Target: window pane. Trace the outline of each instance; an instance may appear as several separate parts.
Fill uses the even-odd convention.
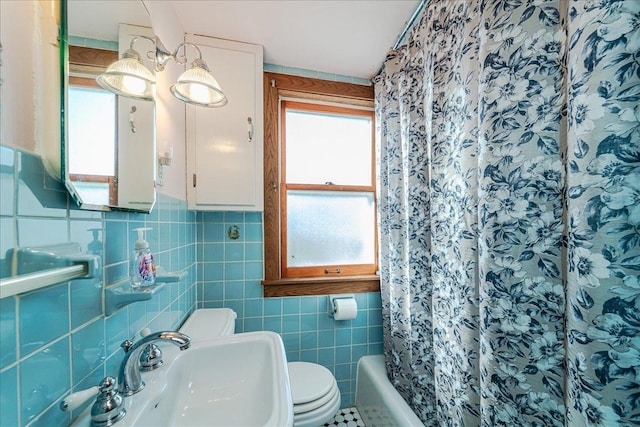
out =
[[[374,193],[362,192],[287,191],[287,267],[305,267],[321,265],[338,265],[371,264],[375,263],[374,218]]]
[[[105,90],[84,88],[70,86],[68,102],[69,118],[69,142],[66,147],[69,151],[69,174],[77,174],[115,176],[115,140],[116,136],[115,119],[116,109],[115,105],[116,99],[115,95]],[[86,107],[91,104],[91,108]]]
[[[307,184],[323,184],[330,182],[339,185],[371,185],[372,134],[371,119],[367,117],[348,116],[299,111],[286,109],[286,179],[288,183]]]
[[[110,187],[109,183],[91,182],[74,181],[73,185],[83,201],[81,202],[92,205],[108,205],[110,198]]]

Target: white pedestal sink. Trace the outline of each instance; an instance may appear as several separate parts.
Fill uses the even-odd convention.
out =
[[[127,415],[113,426],[155,427],[160,426],[189,426],[260,427],[264,426],[289,427],[293,425],[292,405],[286,357],[280,336],[274,332],[263,331],[237,334],[206,340],[194,340],[190,349],[181,352],[173,346],[161,346],[164,356],[164,365],[158,369],[141,375],[146,387],[136,394],[125,398]],[[90,426],[89,414],[86,410],[73,426]]]

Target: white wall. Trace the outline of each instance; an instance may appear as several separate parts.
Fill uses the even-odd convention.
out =
[[[1,0],[0,5],[0,42],[3,46],[0,76],[3,81],[0,91],[0,143],[44,155],[56,153],[54,165],[59,171],[59,143],[60,139],[59,114],[59,50],[58,43],[59,3],[53,0]]]
[[[167,151],[167,147],[173,147],[173,160],[172,165],[164,168],[163,186],[157,186],[157,191],[181,200],[186,200],[186,154],[185,131],[185,104],[174,97],[170,91],[170,86],[175,83],[185,68],[174,61],[169,61],[164,71],[156,74],[157,85],[156,92],[156,131],[157,151],[162,152]],[[143,2],[150,13],[153,30],[168,50],[172,52],[184,39],[184,32],[170,3],[145,0]]]

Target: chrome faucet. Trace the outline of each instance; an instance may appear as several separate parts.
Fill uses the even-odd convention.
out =
[[[144,388],[144,383],[141,378],[140,371],[140,356],[143,350],[150,344],[164,341],[169,342],[177,346],[182,350],[190,348],[191,338],[185,334],[175,331],[162,331],[149,334],[135,343],[127,340],[121,344],[125,351],[125,356],[120,367],[118,380],[119,386],[118,391],[123,396],[131,396]]]

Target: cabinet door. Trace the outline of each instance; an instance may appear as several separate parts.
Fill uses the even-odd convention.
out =
[[[262,46],[192,35],[187,35],[187,41],[197,44],[205,61],[228,99],[228,104],[219,108],[206,108],[187,105],[187,152],[188,166],[187,193],[191,210],[234,210],[261,211],[263,207],[263,128],[262,105]]]

